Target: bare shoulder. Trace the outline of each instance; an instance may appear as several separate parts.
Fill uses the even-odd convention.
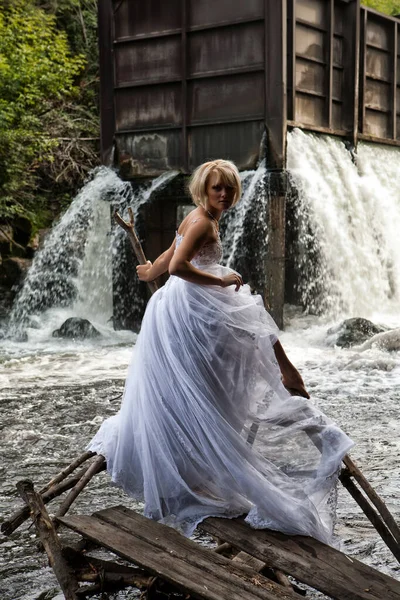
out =
[[[205,236],[212,235],[213,231],[212,225],[209,219],[195,209],[195,210],[190,213],[185,218],[180,225],[178,229],[178,233],[183,236],[187,237],[188,236],[196,238]]]

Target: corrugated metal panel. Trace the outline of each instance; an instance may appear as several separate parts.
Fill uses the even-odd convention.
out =
[[[293,86],[291,90],[292,101],[289,105],[289,119],[298,125],[308,127],[312,125],[318,128],[324,128],[328,132],[344,134],[346,129],[351,132],[354,124],[355,104],[355,71],[357,36],[356,16],[358,12],[357,1],[329,0],[292,0],[294,4],[292,26],[294,41],[289,56],[289,68],[294,74]],[[350,84],[353,91],[350,98],[345,86]]]
[[[255,167],[259,156],[260,144],[264,128],[263,120],[258,122],[249,122],[227,123],[219,125],[210,124],[206,126],[192,128],[189,132],[189,169],[192,170],[198,165],[207,160],[211,160],[223,157],[229,158],[235,162],[239,169],[249,169]]]
[[[187,171],[199,161],[216,156],[235,158],[242,165],[254,165],[264,129],[268,132],[268,154],[274,167],[283,166],[287,119],[289,124],[350,137],[356,144],[359,128],[361,135],[399,142],[400,76],[399,21],[359,6],[359,0],[250,0],[244,2],[236,0],[99,0],[99,20],[101,60],[102,152],[104,159],[110,155],[114,135],[118,155],[128,164],[128,155],[133,166],[128,172],[151,176],[173,166]]]
[[[180,30],[181,26],[181,0],[168,0],[168,2],[160,2],[160,0],[115,0],[113,3],[114,8],[115,40],[119,40],[136,36],[148,36],[154,34],[159,34],[175,30]]]
[[[264,77],[262,72],[254,72],[228,76],[223,78],[195,79],[188,83],[188,105],[189,111],[188,123],[200,123],[205,121],[226,119],[228,114],[230,118],[257,118],[262,120],[264,115]]]
[[[139,87],[132,91],[132,89],[123,89],[116,91],[115,97],[116,113],[116,125],[118,133],[124,130],[134,130],[152,127],[167,126],[180,126],[182,117],[181,96],[181,88],[179,84],[173,83],[160,86],[143,87]]]
[[[264,0],[245,0],[247,2],[227,0],[188,0],[189,7],[188,11],[189,15],[189,28],[219,25],[229,22],[230,23],[237,21],[256,19],[263,19],[264,13]]]
[[[398,46],[398,24],[396,20],[382,15],[366,8],[362,8],[362,27],[363,31],[361,53],[363,57],[364,69],[360,81],[362,109],[360,113],[360,133],[382,139],[394,140],[399,139],[397,131],[398,79],[397,68]]]
[[[203,75],[210,73],[223,75],[232,71],[245,70],[252,68],[264,68],[264,47],[263,43],[264,35],[263,23],[250,23],[233,25],[228,27],[214,28],[210,30],[203,30],[190,33],[188,37],[188,77]]]
[[[265,0],[250,0],[245,3],[220,0],[195,0],[166,3],[156,0],[144,3],[137,1],[120,0],[114,4],[115,142],[118,156],[127,177],[156,175],[167,168],[178,168],[186,170],[211,157],[221,156],[234,159],[243,167],[255,166],[264,129],[265,111],[265,53],[264,18]]]
[[[137,40],[117,46],[114,51],[115,61],[115,82],[117,86],[130,84],[149,83],[158,83],[166,80],[177,79],[181,79],[181,39],[180,35],[175,35],[171,36],[158,38],[151,38],[147,40]]]

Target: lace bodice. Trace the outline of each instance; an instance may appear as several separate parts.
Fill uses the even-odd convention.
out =
[[[191,261],[192,264],[197,268],[199,268],[219,263],[222,257],[222,244],[218,235],[217,241],[204,245]],[[176,232],[176,241],[175,250],[178,248],[184,236]]]

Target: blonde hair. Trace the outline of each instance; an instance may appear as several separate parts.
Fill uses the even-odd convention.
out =
[[[233,162],[227,160],[217,159],[219,160],[210,161],[202,164],[194,171],[189,183],[189,190],[193,200],[196,205],[205,207],[207,199],[207,186],[211,175],[215,173],[218,175],[218,183],[231,186],[234,190],[233,206],[239,201],[241,194],[241,182],[239,172],[236,166]]]

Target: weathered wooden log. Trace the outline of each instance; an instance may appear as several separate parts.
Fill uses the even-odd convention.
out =
[[[275,577],[277,582],[284,587],[292,589],[296,591],[294,587],[290,582],[287,576],[281,571],[277,569],[272,569],[262,561],[246,553],[247,552],[240,551],[232,560],[248,566],[256,572],[261,573],[261,572],[268,577],[268,574],[264,573],[264,570],[272,571],[272,577]]]
[[[100,472],[106,469],[106,462],[104,456],[98,455],[95,461],[93,462],[70,492],[61,505],[56,515],[58,517],[64,516],[67,512],[74,501],[80,493],[89,482],[95,474]]]
[[[203,548],[179,534],[176,530],[159,524],[123,507],[115,507],[98,512],[93,516],[76,515],[59,518],[60,522],[87,537],[96,541],[125,559],[131,561],[196,598],[212,598],[216,600],[255,600],[260,598],[274,600],[280,598],[287,600],[296,598],[292,592],[258,574],[245,565],[241,565],[212,551]]]
[[[227,552],[231,552],[233,549],[231,545],[229,543],[223,542],[212,550],[218,554],[223,554]]]
[[[101,472],[105,470],[107,466],[105,458],[100,454],[96,459],[90,466],[78,482],[72,489],[61,505],[57,512],[56,517],[63,517],[67,513],[71,506],[74,501],[79,495],[83,489],[96,474]]]
[[[61,544],[51,519],[46,509],[41,496],[35,490],[31,481],[25,480],[17,483],[17,489],[22,498],[30,508],[32,518],[37,532],[49,558],[49,562],[57,578],[66,600],[77,600],[78,597],[76,593],[79,587],[73,571],[68,565],[62,554]]]
[[[340,479],[342,483],[363,511],[385,543],[399,562],[400,562],[400,547],[388,528],[380,515],[375,511],[361,491],[356,486],[352,480],[350,472],[345,468],[340,475]]]
[[[81,478],[87,472],[87,467],[85,467],[72,477],[54,486],[44,493],[42,497],[44,504],[48,504],[52,500],[75,486]],[[24,506],[15,513],[7,520],[2,523],[1,530],[5,535],[10,535],[22,524],[30,517],[30,510],[28,506]]]
[[[133,586],[142,589],[146,588],[150,579],[153,577],[148,571],[135,567],[128,566],[86,555],[70,546],[66,546],[62,548],[62,554],[69,565],[75,572],[78,581],[95,583],[98,582],[111,586]]]
[[[132,209],[129,206],[128,210],[130,221],[129,223],[125,221],[121,217],[118,212],[115,212],[114,217],[117,223],[127,232],[134,252],[139,264],[143,265],[147,263],[147,260],[144,253],[140,242],[134,230],[134,217]],[[152,294],[157,290],[159,286],[155,280],[150,282],[146,282]]]
[[[400,544],[400,529],[387,507],[385,503],[369,483],[358,467],[354,463],[350,457],[347,455],[342,459],[347,468],[349,473],[358,483],[377,510],[397,543]]]
[[[279,583],[283,586],[287,588],[292,588],[293,587],[288,578],[283,572],[277,569],[274,569],[274,572]]]
[[[73,471],[87,460],[96,454],[96,453],[88,451],[82,454],[61,471],[53,478],[50,481],[47,485],[42,488],[39,492],[42,495],[46,493],[50,488],[56,485],[68,477]]]

